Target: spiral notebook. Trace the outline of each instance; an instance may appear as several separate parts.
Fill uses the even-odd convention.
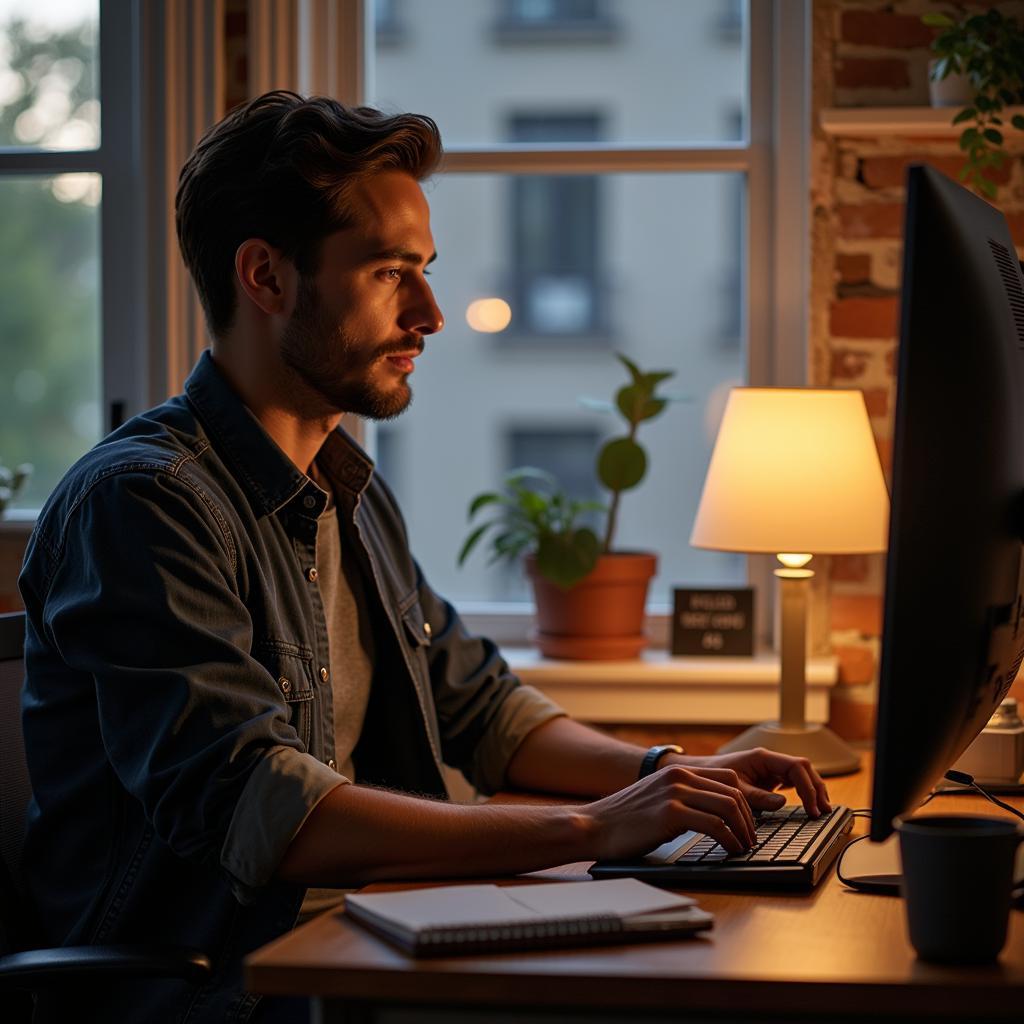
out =
[[[635,879],[624,879],[504,886],[485,884],[449,886],[346,896],[345,912],[355,920],[415,956],[466,954],[496,951],[668,939],[710,929],[713,915],[699,909],[692,898],[659,889]]]

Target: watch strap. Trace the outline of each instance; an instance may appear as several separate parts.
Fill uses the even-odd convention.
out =
[[[638,778],[641,779],[648,776],[657,770],[658,763],[662,756],[669,752],[679,754],[683,754],[684,750],[681,746],[674,744],[653,745],[645,755],[641,763]]]

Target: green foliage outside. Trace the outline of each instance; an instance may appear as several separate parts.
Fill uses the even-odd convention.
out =
[[[471,522],[484,508],[497,513],[496,517],[474,527],[465,541],[457,559],[460,566],[487,533],[491,533],[492,562],[516,559],[529,551],[535,554],[540,573],[566,590],[590,573],[601,554],[612,552],[621,493],[639,486],[646,474],[648,461],[645,449],[635,439],[640,424],[659,415],[673,398],[656,392],[659,385],[674,375],[672,371],[645,372],[621,353],[617,357],[629,373],[629,381],[617,390],[614,401],[586,398],[579,401],[591,410],[621,415],[627,425],[626,434],[607,440],[598,453],[596,472],[601,483],[611,494],[611,504],[575,500],[566,495],[551,474],[529,467],[516,468],[506,475],[501,492],[484,492],[472,499],[467,516]],[[582,519],[590,512],[608,512],[603,541]]]
[[[82,201],[63,202],[54,195],[53,178],[20,174],[16,177],[0,176],[0,461],[10,465],[30,462],[36,468],[17,500],[18,507],[39,507],[70,464],[100,438],[100,411],[99,208]],[[40,38],[20,20],[0,26],[1,64],[20,77],[21,95],[0,108],[0,146],[25,145],[14,130],[17,118],[56,91],[67,95],[70,116],[95,98],[95,45],[90,39],[91,25]],[[45,137],[35,144],[51,145]]]
[[[988,198],[996,199],[997,185],[986,175],[986,171],[1000,169],[1009,157],[1004,148],[1004,106],[1024,103],[1024,27],[1014,18],[992,8],[985,12],[969,14],[958,21],[944,13],[929,13],[922,16],[922,22],[941,31],[930,47],[938,58],[932,73],[934,79],[941,80],[952,74],[966,74],[975,93],[971,103],[955,115],[952,124],[967,124],[960,137],[959,145],[967,157],[959,177]],[[1010,120],[1014,128],[1024,131],[1024,116],[1016,113]]]

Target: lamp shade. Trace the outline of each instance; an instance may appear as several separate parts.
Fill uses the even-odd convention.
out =
[[[690,541],[694,547],[743,552],[867,553],[886,549],[889,499],[861,391],[775,388],[736,388],[731,390],[711,460]]]

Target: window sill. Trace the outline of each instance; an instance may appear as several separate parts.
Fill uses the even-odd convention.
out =
[[[33,529],[38,515],[38,511],[11,510],[0,517],[0,537],[22,537],[27,540]]]
[[[933,108],[932,107],[908,107],[825,108],[821,110],[819,124],[828,136],[859,137],[944,136],[958,137],[967,125],[953,125],[951,121],[960,108],[956,107]],[[1006,107],[1002,115],[1007,125],[1014,114],[1024,113],[1024,107]]]
[[[535,686],[576,718],[597,723],[749,724],[778,718],[779,657],[771,652],[758,653],[753,658],[715,657],[673,657],[665,651],[648,650],[638,660],[607,662],[545,660],[536,650],[527,648],[504,648],[502,653],[522,682]],[[829,714],[829,695],[838,678],[838,662],[834,656],[809,657],[807,664],[807,717],[810,722],[826,722]]]

